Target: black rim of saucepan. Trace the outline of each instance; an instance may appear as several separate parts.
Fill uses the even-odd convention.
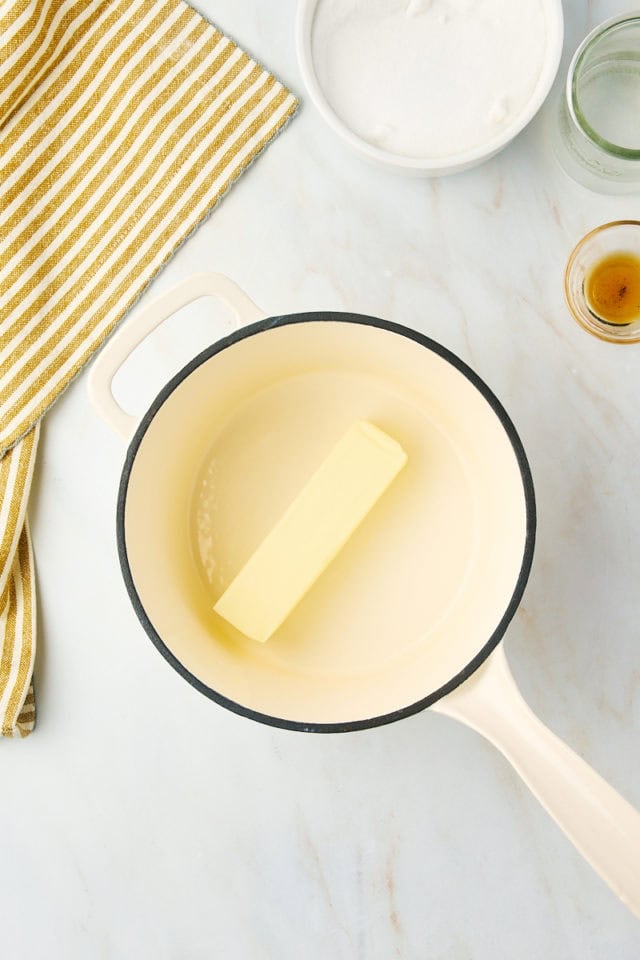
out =
[[[156,648],[178,673],[204,695],[237,714],[273,726],[296,731],[322,733],[357,731],[390,723],[421,711],[452,691],[472,675],[499,643],[516,611],[524,591],[531,567],[535,542],[536,520],[535,496],[530,468],[521,442],[514,426],[502,405],[481,378],[452,352],[426,336],[398,324],[359,314],[328,312],[314,312],[270,317],[251,324],[221,339],[200,353],[164,386],[142,419],[129,446],[121,478],[117,507],[117,543],[122,572],[131,601],[140,622]],[[481,649],[466,666],[443,686],[418,701],[389,713],[361,720],[331,723],[293,721],[262,713],[231,700],[203,683],[188,670],[167,647],[149,619],[135,587],[127,555],[124,518],[128,486],[132,468],[139,447],[154,416],[176,388],[203,363],[237,342],[271,329],[296,323],[325,321],[368,325],[405,337],[430,350],[448,362],[466,377],[488,402],[499,419],[512,445],[520,471],[526,504],[526,535],[521,567],[511,599],[498,625]]]

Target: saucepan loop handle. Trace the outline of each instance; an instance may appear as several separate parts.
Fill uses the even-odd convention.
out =
[[[202,297],[213,296],[229,306],[234,313],[239,327],[264,318],[264,314],[234,282],[222,274],[208,273],[190,277],[131,313],[110,338],[101,350],[90,371],[88,386],[89,394],[92,405],[109,426],[125,440],[130,439],[137,426],[137,418],[130,415],[117,403],[112,391],[112,382],[117,372],[138,345],[165,320],[185,306]]]

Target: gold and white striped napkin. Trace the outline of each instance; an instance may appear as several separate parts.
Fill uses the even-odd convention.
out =
[[[235,180],[296,112],[297,100],[276,79],[182,0],[0,0],[0,728],[4,736],[25,736],[33,729],[35,717],[32,677],[36,638],[34,571],[26,508],[37,448],[39,420],[117,324],[174,251],[206,217]]]

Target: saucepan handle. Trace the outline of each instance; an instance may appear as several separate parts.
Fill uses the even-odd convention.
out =
[[[238,328],[266,316],[233,281],[221,274],[211,273],[192,276],[151,301],[140,309],[132,312],[110,338],[101,350],[90,371],[88,386],[91,402],[102,418],[125,440],[129,440],[137,425],[137,419],[122,409],[113,396],[112,383],[114,376],[136,347],[161,323],[189,303],[206,296],[216,297],[230,307],[236,316]]]
[[[511,673],[501,644],[470,679],[434,705],[432,709],[463,722],[481,734],[500,750],[548,812],[594,869],[635,915],[640,916],[640,814],[634,808],[535,716],[522,697]]]

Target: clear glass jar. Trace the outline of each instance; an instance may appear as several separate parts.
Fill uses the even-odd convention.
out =
[[[591,32],[576,51],[569,68],[565,90],[561,100],[555,142],[556,154],[562,166],[571,177],[591,189],[607,193],[625,193],[640,192],[640,11],[610,19]]]

